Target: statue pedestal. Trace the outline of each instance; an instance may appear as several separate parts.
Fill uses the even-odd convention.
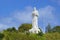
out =
[[[40,29],[38,28],[33,28],[28,31],[31,33],[37,33],[37,35],[40,31]]]

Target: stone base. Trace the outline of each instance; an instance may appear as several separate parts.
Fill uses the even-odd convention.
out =
[[[29,30],[30,33],[34,33],[38,34],[40,31],[40,29],[38,28],[33,28]]]

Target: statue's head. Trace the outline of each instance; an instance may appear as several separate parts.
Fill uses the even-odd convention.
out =
[[[34,7],[34,11],[36,11],[36,7]]]
[[[33,16],[38,16],[39,14],[38,15],[38,11],[35,6],[32,13]]]

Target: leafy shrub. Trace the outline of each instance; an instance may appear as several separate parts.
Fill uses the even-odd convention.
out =
[[[0,33],[0,40],[2,40],[4,36],[4,34]]]
[[[54,33],[49,33],[45,34],[46,40],[60,40],[60,33],[56,32]]]
[[[45,40],[43,36],[39,36],[36,34],[30,34],[28,35],[24,33],[18,32],[19,33],[13,32],[14,33],[6,32],[5,35],[4,40],[40,40],[44,39]]]
[[[30,24],[24,23],[26,24],[21,24],[23,25],[19,26],[18,31],[20,32],[24,32],[29,30],[30,28],[31,30],[32,24]]]

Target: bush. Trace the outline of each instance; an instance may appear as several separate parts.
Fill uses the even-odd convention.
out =
[[[45,40],[43,36],[39,36],[36,34],[27,34],[19,32],[18,33],[14,32],[13,33],[7,32],[3,35],[5,35],[4,40],[40,40],[44,39]]]
[[[29,31],[30,28],[31,30],[32,24],[30,24],[24,23],[26,24],[21,24],[23,25],[19,26],[18,31],[21,32]]]
[[[60,33],[56,32],[54,33],[49,33],[45,34],[46,40],[60,40]]]
[[[2,40],[4,36],[4,34],[0,33],[0,40]]]
[[[38,33],[39,36],[43,36],[43,33],[41,32]]]

